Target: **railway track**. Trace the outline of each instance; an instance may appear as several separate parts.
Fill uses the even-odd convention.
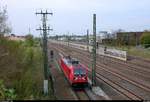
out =
[[[144,71],[137,69],[137,71],[135,67],[135,69],[132,67],[126,66],[122,64],[121,66],[120,64],[116,62],[116,64],[112,59],[111,61],[107,60],[108,63],[110,63],[106,65],[102,63],[100,64],[104,66],[115,67],[115,69],[113,68],[114,71],[116,69],[120,71],[118,72],[124,76],[126,76],[131,79],[139,82],[140,83],[145,83],[148,88],[149,88],[150,84],[149,79],[150,78],[149,74],[150,72]],[[86,56],[84,57],[90,57],[90,55],[88,55],[78,50],[77,51],[75,50],[73,51],[80,53],[78,54],[83,53],[81,54]],[[96,58],[98,59],[99,59],[99,60],[98,65],[99,63],[100,62],[102,62],[100,61],[104,59],[100,58],[102,59]],[[105,59],[106,61],[106,58]]]
[[[87,93],[86,94],[86,90],[84,90],[84,89],[80,91],[78,90],[79,91],[72,89],[74,88],[71,88],[75,95],[78,101],[79,100],[91,100],[91,99]],[[68,83],[69,85],[69,83],[63,72],[62,72],[65,78]],[[56,60],[58,63],[58,57],[60,56],[57,56]],[[69,86],[71,87],[70,84]],[[62,71],[62,70],[61,69],[61,71]]]
[[[140,67],[145,67],[145,68],[148,68],[150,70],[150,67],[149,66],[150,66],[150,60],[149,59],[146,59],[138,56],[129,55],[128,58],[130,61],[126,61],[129,64],[133,65],[134,66],[136,65],[137,68],[139,65]],[[108,57],[112,59],[119,61],[119,62],[123,62],[119,60],[120,59],[112,58],[112,57]],[[83,43],[82,44],[81,43],[78,43],[79,44],[86,46],[88,45]],[[74,42],[72,42],[73,44]],[[76,43],[77,43],[77,42]]]
[[[147,77],[149,77],[150,79],[149,72],[150,74],[150,70],[148,70],[148,69],[137,66],[131,64],[126,62],[122,62],[119,60],[115,60],[111,58],[104,58],[108,61],[112,63],[109,64],[113,64],[111,65],[116,64],[117,64],[121,66],[126,66],[127,69],[131,71],[137,71],[137,70],[139,71],[135,73],[137,73],[145,76],[147,75]],[[103,60],[101,59],[104,57],[100,56],[98,58],[99,60]]]
[[[150,73],[150,60],[146,60],[140,57],[130,56],[129,55],[130,59],[133,59],[129,61],[122,61],[118,59],[110,57],[106,57],[108,58],[114,62],[124,65],[129,66],[135,68],[139,70],[149,71]],[[98,57],[104,56],[102,55],[97,54]],[[89,53],[85,53],[87,54],[89,55]],[[78,50],[80,49],[75,49]],[[83,51],[85,52],[85,50]]]
[[[141,86],[143,85],[139,85],[136,83],[134,82],[136,81],[130,80],[124,76],[122,76],[116,72],[112,71],[112,69],[106,68],[108,69],[104,68],[107,66],[102,66],[100,65],[98,66],[97,67],[104,70],[100,70],[99,73],[96,74],[98,74],[97,77],[100,73],[101,72],[103,71],[103,73],[101,73],[101,78],[103,75],[103,79],[105,76],[105,79],[107,77],[102,74],[105,72],[109,72],[105,74],[112,73],[110,74],[115,75],[110,77],[114,77],[114,79],[120,78],[117,80],[121,79],[119,80],[124,80],[129,83],[133,85],[134,85],[135,88],[135,85],[137,90],[139,86],[139,90],[141,87],[141,89],[145,89],[144,90],[149,92],[149,86],[146,90],[146,87]],[[107,80],[107,82],[109,81],[108,80],[109,79],[110,82],[109,83],[111,83],[111,85],[114,85],[112,83],[114,83],[115,85],[114,86],[117,84],[116,90],[119,85],[122,90],[123,88],[123,87],[120,82],[119,84],[119,81],[117,82],[111,82],[110,79],[112,78],[109,78],[108,78],[106,79],[104,80],[106,81]],[[126,92],[126,96],[130,96],[129,93],[134,94],[133,92],[137,92],[135,90],[129,89],[127,90],[130,92]],[[139,92],[139,96],[135,95],[134,96],[138,98],[136,99],[144,99],[142,95],[142,98]],[[84,59],[80,58],[83,62],[85,60],[85,56]],[[85,61],[84,63],[90,63],[86,61]],[[125,93],[125,91],[120,91],[123,93]],[[124,90],[126,90],[126,87],[124,87]],[[145,93],[145,95],[150,95],[146,93]],[[129,97],[133,99],[133,95],[132,97]],[[81,55],[77,55],[79,56],[77,57],[81,56]],[[61,50],[63,50],[62,47]],[[81,52],[79,53],[81,54]],[[82,57],[83,55],[82,53]],[[148,98],[147,96],[146,98]],[[86,59],[87,61],[87,58]],[[130,91],[131,90],[133,90],[131,91]]]
[[[129,63],[134,65],[134,64],[138,66],[146,68],[150,70],[150,66],[149,68],[150,64],[150,60],[146,60],[142,58],[133,56],[128,56],[132,58],[130,59],[132,60],[126,61],[129,62]]]
[[[150,63],[150,60],[141,58],[142,57],[130,55],[129,57],[135,59],[139,59],[140,61],[144,61],[145,62]]]
[[[88,95],[85,90],[79,91],[74,90],[76,97],[77,95],[78,100],[91,100],[89,96]]]
[[[116,63],[127,66],[128,67],[132,68],[131,70],[133,70],[133,67],[135,69],[143,71],[146,71],[150,72],[150,68],[149,65],[150,67],[150,62],[148,65],[143,63],[141,64],[142,63],[138,61],[138,62],[134,60],[134,61],[129,60],[131,61],[122,61],[118,59],[110,58],[112,57],[107,57],[108,59],[115,63]],[[100,58],[104,56],[100,56],[99,54],[98,58]]]
[[[108,100],[109,99],[108,97],[98,96],[97,95],[93,94],[93,92],[92,93],[89,87],[86,87],[82,89],[81,90],[79,89],[79,90],[75,90],[72,88],[72,90],[77,98],[77,100]],[[63,55],[67,55],[63,53]],[[57,59],[57,62],[58,62],[58,59]],[[65,77],[66,80],[68,81]],[[62,71],[62,70],[61,70]],[[63,74],[64,75],[64,74]],[[68,82],[69,83],[69,82]],[[80,91],[79,91],[80,90]]]
[[[111,86],[119,92],[130,99],[137,100],[141,100],[141,98],[140,98],[132,93],[132,94],[125,89],[123,88],[119,85],[110,80],[111,79],[105,78],[106,77],[101,74],[97,73],[96,74],[98,81],[99,79],[104,81],[105,82],[109,85]],[[56,48],[58,51],[65,55],[65,53],[61,51]],[[89,70],[90,72],[92,71],[90,70]],[[83,64],[83,61],[82,62]],[[85,62],[84,63],[85,65]]]
[[[100,68],[106,71],[104,72],[108,71],[107,72],[111,73],[116,76],[115,80],[117,77],[123,80],[126,80],[130,85],[130,83],[134,85],[134,87],[135,85],[137,90],[141,90],[140,92],[138,91],[138,92],[135,90],[131,90],[133,91],[140,94],[142,91],[142,95],[143,93],[144,95],[143,94],[142,97],[146,95],[149,95],[150,89],[150,87],[145,85],[146,84],[139,83],[136,81],[132,80],[127,77],[120,74],[119,71],[114,71],[114,68],[113,71],[111,67],[103,66],[101,64],[97,63],[97,67],[99,68],[102,67]],[[85,58],[83,59],[82,57],[80,58],[82,61],[86,59],[88,59],[88,61],[84,64],[89,63],[90,63],[88,58],[83,57]]]
[[[138,83],[142,83],[140,82],[145,83],[146,83],[146,84],[149,88],[150,84],[149,80],[150,76],[149,77],[150,72],[146,71],[143,71],[135,68],[135,67],[127,65],[128,64],[123,64],[114,60],[111,60],[111,62],[108,58],[107,62],[110,64],[107,64],[107,66],[112,67],[114,67],[118,70],[120,70],[119,73],[125,75],[125,76],[128,75],[127,77],[128,77],[134,80],[141,81]],[[79,53],[80,55],[82,52],[82,55],[86,55],[84,56],[89,58],[91,56],[84,53],[79,50],[74,50],[74,51]],[[99,60],[98,65],[100,61],[104,59],[99,57],[97,59]],[[105,64],[102,63],[101,65],[106,66]],[[105,59],[106,61],[106,56]],[[120,73],[121,72],[123,73]]]
[[[122,68],[123,66],[126,66],[126,68],[132,71],[132,70],[135,71],[136,68],[138,70],[136,73],[140,74],[141,72],[145,72],[143,75],[145,76],[146,75],[146,72],[150,72],[150,64],[149,65],[147,65],[148,68],[145,68],[145,67],[141,67],[137,65],[134,65],[133,63],[129,63],[129,62],[122,61],[118,59],[115,59],[110,57],[107,57],[100,55],[97,54],[97,59],[99,59],[102,60],[103,58],[108,59],[107,61],[111,61],[112,64],[114,62],[114,64],[119,64],[122,65]],[[91,56],[90,53],[88,53],[84,51],[84,53],[79,50],[79,49],[75,49],[75,48],[73,48],[74,51],[81,53],[89,57]],[[147,74],[147,76],[149,76],[149,73]],[[68,48],[66,46],[63,47]],[[137,72],[140,71],[140,73]]]

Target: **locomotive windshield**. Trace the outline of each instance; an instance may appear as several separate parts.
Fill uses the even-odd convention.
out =
[[[74,65],[79,64],[79,61],[73,60],[72,63]]]
[[[78,69],[74,69],[74,75],[85,75],[86,74],[86,70],[82,68],[76,68]]]
[[[78,65],[79,63],[79,61],[77,59],[73,58],[69,57],[71,56],[66,56],[64,60],[64,62],[68,65]]]

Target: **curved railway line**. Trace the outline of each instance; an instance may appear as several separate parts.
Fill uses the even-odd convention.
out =
[[[133,93],[130,92],[124,88],[120,85],[114,82],[108,78],[103,75],[104,74],[96,73],[96,75],[98,79],[99,81],[99,79],[104,81],[105,82],[109,85],[111,86],[119,92],[130,99],[137,100],[141,100],[143,99],[139,97]],[[65,55],[67,53],[65,53],[59,49],[56,48],[54,48],[60,52]],[[86,65],[85,62],[82,61],[82,63]],[[89,70],[90,72],[92,71],[90,70]]]
[[[91,99],[88,95],[86,91],[86,90],[79,91],[75,90],[72,88],[71,88],[77,99],[78,100],[91,100]],[[63,75],[68,83],[69,85],[70,87],[70,85],[62,70],[60,69],[62,71]],[[58,59],[58,55],[56,58],[57,63],[58,61],[59,63]],[[60,66],[59,65],[59,67],[60,67]]]
[[[149,59],[145,59],[141,57],[138,56],[128,55],[129,62],[128,60],[126,61],[122,61],[118,59],[110,57],[108,58],[111,59],[116,60],[120,62],[124,62],[125,65],[125,63],[138,67],[140,67],[138,66],[146,68],[150,70],[150,66],[149,68],[150,64],[150,60]],[[83,43],[81,44],[82,43],[77,43],[76,41],[75,45],[76,43],[80,45],[80,44],[85,46],[87,46],[87,44]],[[101,56],[103,55],[99,55],[97,56]],[[73,41],[72,43],[74,43]],[[84,51],[85,51],[85,50],[84,49]]]
[[[117,90],[121,92],[120,93],[124,94],[126,96],[131,99],[140,99],[138,100],[145,99],[150,99],[150,87],[148,82],[146,85],[144,81],[144,83],[138,80],[138,78],[136,79],[137,76],[136,77],[132,76],[129,77],[129,75],[123,74],[123,71],[117,71],[122,69],[118,68],[119,64],[118,62],[118,67],[117,65],[116,69],[112,68],[116,66],[110,67],[109,67],[101,63],[98,63],[97,61],[97,78],[102,78],[100,79],[104,81],[108,84],[113,87]],[[73,56],[75,56],[81,60],[86,66],[88,62],[89,64],[90,62],[90,54],[87,54],[87,52],[84,52],[84,53],[80,50],[75,49],[71,49],[75,52],[75,55]],[[62,53],[66,52],[68,48],[64,46],[61,46],[61,48],[56,48],[58,46],[55,46],[55,49],[57,49],[59,51],[64,52]],[[144,78],[149,78],[147,72],[147,76],[145,75],[146,73],[145,74],[141,74],[141,73],[137,71],[136,73],[135,71],[136,75],[141,75],[140,77],[142,76]],[[128,68],[125,70],[129,72],[131,71],[131,68],[130,71],[129,70],[130,67],[125,66],[123,66]],[[83,56],[84,54],[84,58],[80,56]],[[110,64],[112,61],[111,59],[111,61]],[[99,58],[98,60],[100,60]],[[133,66],[132,68],[134,68]]]
[[[131,64],[131,65],[135,66],[136,64],[136,68],[138,66],[144,67],[150,69],[149,65],[150,67],[150,60],[148,59],[143,58],[139,56],[128,55],[129,62],[128,59],[125,63]],[[75,44],[78,43],[76,44],[80,44],[86,46],[88,45],[85,43],[81,43],[75,42]],[[115,60],[116,60],[120,62],[123,62],[121,60],[112,58],[113,57],[108,57]],[[74,43],[73,41],[72,43]],[[100,56],[100,55],[99,54],[99,56]]]
[[[121,60],[116,60],[111,58],[103,57],[105,56],[101,57],[103,56],[98,56],[97,58],[99,61],[100,62],[105,59],[108,63],[109,62],[110,63],[106,65],[108,66],[112,66],[111,67],[115,65],[120,66],[115,68],[120,68],[125,67],[125,69],[120,69],[122,70],[130,72],[132,72],[133,75],[135,72],[135,75],[131,77],[135,77],[136,76],[137,78],[136,74],[142,78],[147,79],[149,80],[150,76],[149,77],[150,70],[142,70],[145,68],[140,68],[136,66],[128,65],[127,63],[123,62],[119,61]],[[90,54],[86,53],[87,52],[84,53],[81,51],[77,49],[72,49],[76,52],[81,53],[89,57],[90,57]],[[129,70],[131,71],[128,71]]]
[[[146,71],[147,72],[150,72],[150,63],[142,64],[143,65],[145,66],[146,64],[146,67],[142,67],[144,66],[140,67],[142,66],[138,66],[140,64],[141,65],[141,63],[139,63],[139,60],[138,62],[134,61],[131,62],[133,62],[137,64],[130,63],[131,61],[124,62],[126,61],[121,61],[121,60],[109,57],[107,57],[100,55],[97,54],[97,58],[101,60],[102,59],[105,57],[105,59],[109,59],[106,61],[111,61],[112,64],[114,61],[115,64],[119,64],[123,66],[127,66],[125,67],[128,68],[130,70],[134,70],[134,72],[136,68],[139,72],[140,69],[142,73],[143,72],[145,76]],[[74,51],[81,53],[81,52],[85,55],[89,57],[91,56],[90,53],[84,51],[84,53],[78,49],[73,48]],[[66,48],[68,47],[63,46]],[[142,63],[144,63],[143,61]]]
[[[131,73],[130,76],[132,77],[139,78],[137,77],[142,78],[143,78],[141,81],[144,79],[144,80],[148,80],[148,85],[146,86],[149,86],[149,81],[150,75],[149,77],[150,70],[143,70],[143,68],[138,68],[134,66],[134,67],[130,65],[130,66],[126,63],[123,64],[122,62],[117,60],[117,62],[114,58],[113,60],[106,57],[105,58],[101,56],[98,56],[97,58],[99,61],[100,62],[105,59],[105,63],[107,60],[107,63],[110,63],[106,65],[111,67],[112,67],[112,66],[117,68],[118,69],[123,71],[123,73],[127,72],[128,73],[126,74]],[[75,49],[73,49],[74,51],[79,53],[80,54],[81,53],[85,55],[86,55],[87,58],[87,55],[89,59],[90,55],[85,52],[84,54],[82,51]],[[126,67],[124,69],[121,67]],[[135,79],[138,80],[140,79]],[[147,83],[146,81],[145,83]]]

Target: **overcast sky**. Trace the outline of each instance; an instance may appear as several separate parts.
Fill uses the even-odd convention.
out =
[[[46,8],[49,12],[53,12],[53,16],[49,16],[48,19],[49,19],[48,23],[53,29],[53,31],[49,33],[52,34],[65,34],[69,33],[78,34],[84,34],[86,33],[86,29],[89,29],[92,34],[92,31],[93,14],[96,13],[97,21],[97,32],[102,31],[107,31],[116,30],[120,28],[125,30],[128,31],[141,31],[146,29],[150,29],[150,0],[0,0],[1,5],[7,5],[9,20],[11,23],[13,29],[12,33],[14,33],[18,35],[24,35],[28,33],[29,29],[30,26],[31,30],[31,33],[37,36],[39,35],[39,32],[34,29],[38,28],[41,22],[40,19],[40,15],[38,16],[35,15],[35,12],[40,10],[41,9],[45,10]]]

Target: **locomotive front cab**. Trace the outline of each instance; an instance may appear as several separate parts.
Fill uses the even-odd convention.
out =
[[[86,68],[82,65],[80,63],[77,59],[73,58],[70,58],[70,56],[64,56],[66,57],[62,57],[61,62],[60,60],[62,68],[65,75],[72,86],[78,86],[76,87],[80,86],[84,86],[88,84],[87,77],[87,72]]]
[[[72,67],[73,71],[73,82],[76,83],[86,83],[87,81],[87,75],[86,68],[85,68],[81,65],[77,59],[73,59],[72,62],[73,69]]]
[[[87,73],[85,68],[79,67],[81,68],[75,68],[74,71],[74,82],[79,83],[86,83],[87,81]]]

